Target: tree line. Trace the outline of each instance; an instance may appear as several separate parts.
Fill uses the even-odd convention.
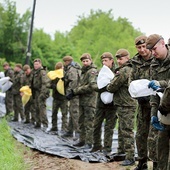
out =
[[[70,55],[74,58],[75,61],[80,62],[79,57],[80,59],[81,54],[87,52],[91,54],[94,62],[98,67],[101,67],[100,57],[103,52],[109,51],[114,55],[117,50],[121,48],[125,48],[130,51],[131,57],[136,54],[136,50],[134,44],[134,40],[137,36],[143,34],[140,30],[134,28],[131,22],[129,22],[127,18],[123,18],[119,17],[116,20],[112,14],[112,10],[107,11],[107,12],[100,10],[95,11],[91,10],[89,16],[79,16],[76,23],[70,31],[62,32],[57,31],[57,27],[53,39],[50,34],[46,33],[41,29],[34,28],[33,32],[31,50],[32,52],[31,61],[36,58],[40,58],[45,66],[50,70],[53,70],[56,62],[61,61],[63,56]],[[16,3],[10,0],[4,0],[4,2],[0,4],[0,58],[1,66],[4,61],[12,63],[20,63],[24,64],[26,56],[27,45],[28,35],[30,27],[31,19],[31,12],[28,8],[22,16],[16,10]]]

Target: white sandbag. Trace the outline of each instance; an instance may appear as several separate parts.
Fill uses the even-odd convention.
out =
[[[108,104],[112,102],[113,100],[113,93],[107,92],[102,92],[100,98],[101,96],[101,99],[104,104]]]
[[[3,77],[5,78],[1,78],[0,81],[0,87],[2,92],[6,92],[9,88],[10,89],[13,83],[10,81],[9,82],[10,78],[11,77]]]
[[[6,77],[5,76],[4,72],[0,72],[0,78]]]
[[[170,113],[168,114],[167,115],[167,116],[162,115],[159,110],[157,114],[157,115],[160,122],[166,125],[170,125]]]
[[[0,104],[5,104],[5,99],[6,93],[4,93],[0,92]]]
[[[109,84],[112,79],[114,78],[114,74],[110,69],[110,68],[104,65],[103,66],[100,71],[98,75],[97,82],[98,88],[100,89],[104,87],[108,84]],[[101,96],[101,99],[104,104],[108,104],[112,102],[113,100],[113,93],[107,92],[102,92],[100,98]]]
[[[135,80],[130,83],[128,90],[131,96],[132,97],[134,98],[147,96],[152,95],[156,95],[156,93],[152,88],[148,88],[148,83],[149,85],[150,80],[144,79],[138,79],[140,80]]]
[[[99,89],[100,89],[104,87],[109,83],[110,83],[110,79],[111,81],[114,77],[114,73],[110,70],[111,69],[106,66],[104,64],[100,71],[97,78],[97,84]]]

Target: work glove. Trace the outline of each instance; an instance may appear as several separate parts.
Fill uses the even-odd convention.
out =
[[[63,77],[60,79],[63,81],[66,79]]]
[[[155,91],[159,89],[160,87],[160,85],[158,81],[154,80],[153,80],[149,82],[148,87],[149,88],[151,88]]]
[[[108,91],[107,89],[107,85],[102,88],[100,89],[99,90],[100,93]]]
[[[167,114],[170,112],[168,112],[164,109],[162,109],[164,108],[160,105],[158,109],[162,115],[167,116]]]
[[[156,130],[163,131],[165,130],[164,126],[160,124],[159,120],[158,122],[158,117],[154,116],[152,116],[151,119],[151,123],[152,125]]]
[[[159,88],[155,91],[163,93],[165,90],[165,88]]]
[[[146,104],[149,100],[149,98],[147,97],[138,97],[137,99],[139,104]]]
[[[75,95],[72,89],[71,88],[70,94],[69,92],[66,96],[67,100],[71,100]]]
[[[54,83],[52,83],[51,86],[52,89],[56,89],[56,84]]]

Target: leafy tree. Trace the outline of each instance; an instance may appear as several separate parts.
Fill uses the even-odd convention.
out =
[[[12,1],[10,2],[9,0],[5,0],[4,3],[5,4],[0,4],[0,14],[1,18],[0,22],[1,26],[0,36],[1,34],[0,43],[0,50],[1,56],[5,58],[8,61],[13,61],[18,62],[23,61],[25,50],[26,52],[26,46],[27,36],[29,28],[30,19],[31,13],[27,10],[21,17],[16,11],[16,3]]]
[[[56,50],[50,35],[44,32],[43,29],[35,29],[33,34],[32,45],[32,55],[31,59],[32,61],[36,58],[40,58],[42,61],[43,65],[48,67],[48,69],[54,69],[54,67],[56,62],[57,54],[55,54],[55,52]]]
[[[135,54],[134,42],[134,38],[142,33],[138,30],[135,30],[132,25],[128,20],[129,19],[119,17],[116,21],[111,13],[111,10],[107,12],[104,12],[100,10],[96,11],[91,10],[90,15],[87,17],[83,16],[79,16],[79,20],[77,21],[77,25],[74,27],[72,29],[68,35],[70,40],[74,45],[76,50],[77,56],[80,56],[82,53],[87,52],[91,53],[92,56],[94,61],[97,65],[101,66],[100,57],[102,53],[108,51],[112,53],[114,55],[117,50],[121,48],[125,48],[129,50],[131,54]]]

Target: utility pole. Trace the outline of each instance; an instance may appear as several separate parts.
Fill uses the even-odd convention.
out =
[[[36,0],[34,0],[32,12],[31,22],[29,35],[27,45],[26,57],[25,64],[31,65],[30,64],[31,51],[31,47],[32,35],[33,29],[34,17],[36,2]]]

